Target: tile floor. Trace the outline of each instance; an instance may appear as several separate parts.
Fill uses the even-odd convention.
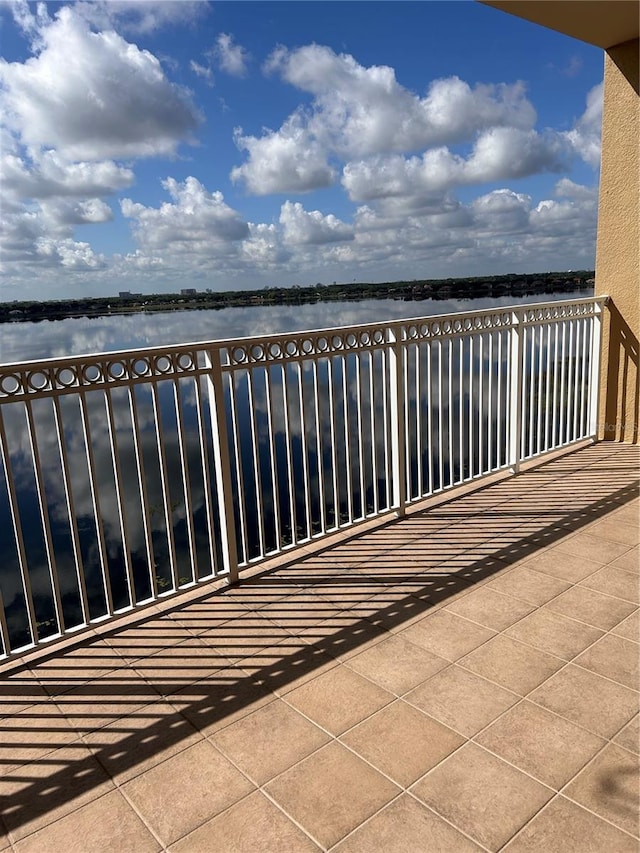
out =
[[[419,853],[478,851],[638,852],[639,447],[602,444],[575,451],[537,468],[385,525],[229,589],[175,600],[117,628],[104,628],[46,657],[35,655],[0,670],[0,852],[65,853],[171,851],[175,853],[349,851]]]

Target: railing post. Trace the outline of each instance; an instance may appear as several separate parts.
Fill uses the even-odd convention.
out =
[[[220,519],[222,555],[223,564],[231,584],[238,580],[238,561],[233,493],[224,392],[222,380],[221,350],[217,347],[206,350],[205,359],[208,368],[207,379],[210,396],[210,406],[216,487]]]
[[[592,316],[591,343],[589,387],[589,437],[597,439],[599,432],[598,426],[600,395],[601,350],[602,326],[602,318],[604,307],[603,303],[595,302],[594,307],[594,312]]]
[[[518,473],[521,459],[522,427],[522,396],[523,374],[523,347],[521,315],[519,311],[513,310],[511,317],[511,325],[509,335],[509,393],[508,428],[509,432],[508,461],[513,473]]]
[[[390,419],[392,494],[392,504],[398,516],[404,516],[407,498],[406,479],[406,437],[403,350],[400,326],[388,330],[389,337],[388,358],[389,369],[390,407]]]

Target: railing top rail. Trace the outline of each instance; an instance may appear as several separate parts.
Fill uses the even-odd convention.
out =
[[[59,369],[82,362],[107,363],[121,359],[132,360],[169,353],[174,354],[227,350],[237,346],[244,346],[255,342],[268,343],[281,341],[283,337],[290,338],[336,334],[342,335],[365,330],[389,329],[394,330],[426,322],[451,322],[488,316],[511,315],[518,313],[543,311],[549,309],[585,305],[605,305],[610,297],[602,296],[490,307],[482,309],[443,314],[435,314],[397,319],[315,329],[305,329],[276,332],[263,335],[251,335],[242,337],[183,343],[170,343],[148,347],[86,353],[16,362],[0,363],[0,377],[21,370],[54,368]]]

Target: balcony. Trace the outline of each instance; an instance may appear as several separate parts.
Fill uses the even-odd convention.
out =
[[[34,851],[115,850],[435,850],[637,850],[638,654],[638,446],[595,443],[602,298],[352,328],[4,366],[0,373],[0,414],[5,524],[0,721],[1,850]]]
[[[637,850],[638,652],[638,447],[604,443],[587,446],[452,499],[444,494],[427,509],[408,510],[404,517],[341,540],[315,554],[308,545],[282,566],[221,590],[196,588],[137,613],[4,664],[0,710],[3,807],[0,851],[104,850],[105,840],[116,850],[396,850],[419,851]]]

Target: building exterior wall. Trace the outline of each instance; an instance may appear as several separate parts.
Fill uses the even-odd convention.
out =
[[[640,113],[638,89],[638,64],[639,42],[635,39],[608,49],[605,58],[605,86],[602,137],[602,156],[599,203],[595,290],[597,295],[608,294],[611,298],[603,333],[603,350],[601,396],[599,419],[599,439],[638,443],[640,385],[638,340],[640,333],[639,293],[640,289],[639,256],[640,232],[640,150],[639,141]]]

